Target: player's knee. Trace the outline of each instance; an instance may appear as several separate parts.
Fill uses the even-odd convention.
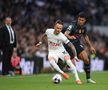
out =
[[[55,59],[52,57],[48,57],[48,59],[49,61]]]
[[[82,56],[81,61],[82,59],[85,64],[89,64],[89,60],[87,56],[83,57]]]
[[[56,64],[54,60],[49,60],[50,65],[54,68],[56,68],[55,64]]]
[[[85,59],[84,62],[85,64],[89,64],[89,60],[87,59]]]
[[[70,60],[70,56],[68,55],[63,58],[66,60]]]

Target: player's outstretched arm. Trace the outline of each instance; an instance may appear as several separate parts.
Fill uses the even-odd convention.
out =
[[[85,35],[84,37],[85,41],[90,48],[91,52],[95,54],[96,54],[96,50],[95,49],[92,45],[88,36],[89,35]]]
[[[69,39],[74,40],[72,39],[76,39],[76,37],[71,35],[70,37],[69,33],[70,35],[70,31],[66,30],[68,31],[65,31],[64,35]]]
[[[44,33],[43,35],[40,42],[39,42],[35,45],[34,45],[29,53],[31,54],[35,53],[36,49],[37,51],[38,49],[42,44],[46,36]]]
[[[46,39],[47,35],[46,37],[46,34],[43,34],[41,39],[40,42],[35,45],[37,47],[39,47],[41,44],[42,46],[42,44]]]

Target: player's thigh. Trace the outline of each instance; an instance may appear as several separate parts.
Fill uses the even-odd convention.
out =
[[[50,53],[49,52],[48,57],[49,62],[51,60],[55,60],[56,64],[58,61],[58,56],[56,54],[52,54]]]
[[[87,54],[85,50],[83,50],[79,55],[78,53],[78,58],[84,61],[85,64],[89,64],[88,54]]]
[[[74,44],[77,52],[78,56],[79,59],[83,60],[84,63],[87,64],[89,63],[88,55],[84,49],[84,46],[80,43],[76,43]]]
[[[67,51],[62,52],[59,56],[59,59],[60,57],[63,61],[71,59],[70,58],[70,56]]]

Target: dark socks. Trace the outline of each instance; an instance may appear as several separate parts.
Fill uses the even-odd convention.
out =
[[[86,75],[86,79],[90,79],[90,64],[84,64],[84,68]]]

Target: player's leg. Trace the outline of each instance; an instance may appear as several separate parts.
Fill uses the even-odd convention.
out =
[[[84,49],[79,55],[78,53],[78,58],[82,60],[84,60],[82,61],[86,64],[89,64],[89,60],[88,55]]]
[[[77,84],[81,84],[81,82],[78,75],[76,67],[74,65],[70,59],[70,56],[69,55],[65,55],[64,58],[65,59],[67,64],[70,68],[73,73],[74,73],[76,81]]]
[[[56,62],[56,60],[53,56],[49,56],[48,59],[51,66],[57,71],[62,74],[65,79],[69,79],[69,78],[68,74],[64,73],[59,67]]]
[[[66,45],[64,45],[65,48],[68,53],[71,57],[70,57],[73,64],[76,66],[75,61],[73,58],[74,58],[72,51],[73,50],[69,49],[71,48]]]
[[[78,54],[79,59],[83,60],[84,62],[84,68],[86,75],[87,82],[92,83],[97,83],[91,79],[90,78],[90,65],[88,55],[84,49],[80,54]]]
[[[86,75],[86,79],[89,79],[90,77],[90,66],[88,57],[87,53],[83,50],[79,55],[78,53],[78,58],[82,60],[83,60],[84,64],[84,68]]]

